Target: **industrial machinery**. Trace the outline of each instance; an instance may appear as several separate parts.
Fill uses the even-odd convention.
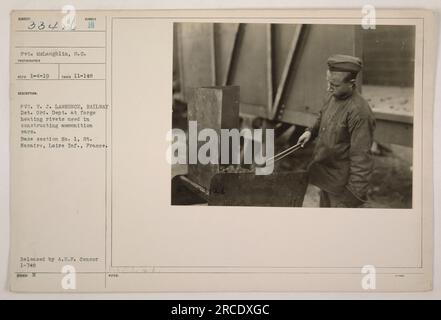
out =
[[[199,160],[188,163],[188,174],[175,176],[172,181],[172,204],[185,204],[208,203],[208,205],[227,205],[244,206],[248,205],[261,206],[302,206],[303,199],[307,185],[307,176],[305,171],[279,172],[273,173],[273,163],[300,148],[300,143],[272,157],[265,157],[262,167],[271,167],[271,171],[261,174],[251,165],[249,169],[242,167],[242,159],[237,159],[235,166],[231,164],[232,153],[233,148],[230,144],[230,136],[226,147],[220,145],[221,130],[232,130],[236,129],[239,135],[239,99],[240,91],[238,86],[225,86],[223,87],[204,87],[195,89],[188,105],[188,121],[195,123],[200,131],[210,129],[216,139],[214,147],[212,162],[200,164]],[[190,152],[198,154],[207,141],[201,140],[195,140],[187,143]],[[252,148],[247,150],[253,154],[266,140],[252,141]],[[235,153],[240,156],[241,142],[238,134],[236,146],[240,149]],[[226,150],[228,161],[219,161]],[[188,136],[193,136],[197,133],[189,129]],[[189,148],[193,143],[193,151]]]

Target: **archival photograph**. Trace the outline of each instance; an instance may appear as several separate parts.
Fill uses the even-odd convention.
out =
[[[433,289],[434,243],[434,124],[438,36],[435,11],[418,9],[387,9],[364,7],[350,9],[106,10],[77,10],[76,29],[67,31],[68,22],[61,10],[13,10],[10,15],[9,133],[10,157],[10,248],[8,262],[8,289],[14,293],[123,292],[218,294],[253,293],[301,294],[350,292],[368,294],[428,291]],[[185,314],[171,309],[169,314]]]
[[[173,103],[170,160],[172,176],[171,191],[171,205],[373,208],[412,208],[413,118],[415,54],[415,27],[403,25],[379,25],[368,27],[359,25],[308,24],[175,23],[173,47]]]

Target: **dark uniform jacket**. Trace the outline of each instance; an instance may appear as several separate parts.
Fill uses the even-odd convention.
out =
[[[370,179],[373,169],[373,161],[370,150],[372,145],[375,126],[375,118],[368,104],[355,89],[353,94],[345,99],[338,99],[329,94],[319,115],[314,125],[307,129],[311,132],[312,138],[316,138],[316,144],[311,162],[309,166],[310,183],[328,192],[335,194],[345,193],[349,190],[358,200],[365,201]]]

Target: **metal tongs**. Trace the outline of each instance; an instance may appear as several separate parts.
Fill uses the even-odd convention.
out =
[[[274,163],[275,162],[280,160],[289,155],[293,153],[299,149],[302,148],[302,144],[301,143],[297,143],[297,144],[292,146],[277,154],[272,157],[267,159],[265,163],[267,165],[272,162]]]

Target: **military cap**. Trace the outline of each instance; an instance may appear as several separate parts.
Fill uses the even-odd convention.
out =
[[[337,54],[329,57],[327,63],[330,71],[341,71],[357,73],[361,70],[362,66],[362,60],[357,57],[347,55]]]

